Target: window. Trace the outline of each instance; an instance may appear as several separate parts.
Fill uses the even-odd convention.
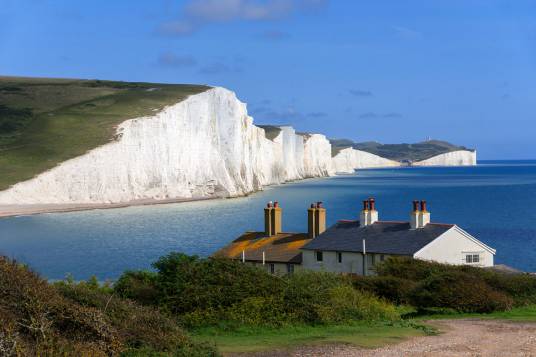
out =
[[[337,259],[338,263],[342,263],[342,254],[341,252],[337,252]]]
[[[380,255],[380,260],[382,263],[385,259],[385,255]]]
[[[270,266],[270,273],[273,274],[275,273],[275,264],[271,263]]]
[[[466,263],[470,264],[474,263],[478,263],[480,262],[480,258],[479,254],[466,254],[466,260],[465,258]]]
[[[323,261],[323,252],[319,251],[317,251],[316,254],[316,260],[319,262]]]
[[[289,274],[293,274],[294,272],[294,264],[289,264],[291,263],[287,264],[287,273]]]

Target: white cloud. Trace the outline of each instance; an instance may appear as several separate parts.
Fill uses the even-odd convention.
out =
[[[262,21],[280,19],[291,15],[294,13],[312,10],[324,6],[328,0],[216,0],[190,0],[184,5],[180,20],[163,23],[158,30],[162,33],[172,35],[187,35],[208,24],[215,23],[223,23],[235,21]]]

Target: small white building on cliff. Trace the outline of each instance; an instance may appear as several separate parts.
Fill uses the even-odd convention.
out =
[[[456,225],[431,222],[425,201],[414,201],[409,221],[381,221],[375,203],[373,198],[363,201],[363,207],[358,220],[341,220],[326,230],[326,210],[319,201],[307,210],[308,226],[308,233],[282,233],[282,210],[277,203],[268,205],[264,210],[265,232],[247,232],[216,253],[233,259],[239,259],[246,263],[263,266],[272,273],[291,273],[298,269],[305,269],[362,275],[374,275],[374,265],[392,256],[407,257],[456,265],[469,265],[481,267],[489,267],[494,265],[495,250],[480,241]]]

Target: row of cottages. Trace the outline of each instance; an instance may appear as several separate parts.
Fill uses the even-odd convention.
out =
[[[282,209],[277,202],[268,204],[264,211],[265,232],[247,232],[216,253],[218,255],[260,266],[275,274],[292,273],[299,269],[319,270],[342,273],[364,275],[374,274],[374,265],[392,256],[402,256],[457,265],[464,264],[482,267],[494,266],[495,249],[488,246],[454,224],[431,223],[426,201],[414,201],[409,221],[380,221],[374,198],[364,201],[358,220],[341,220],[326,230],[326,211],[321,202],[314,203],[307,210],[308,233],[288,233],[282,231]]]

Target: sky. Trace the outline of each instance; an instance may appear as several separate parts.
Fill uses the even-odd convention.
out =
[[[248,110],[258,124],[288,124],[300,131],[324,133],[327,137],[387,143],[418,142],[428,138],[444,140],[477,149],[479,159],[536,159],[536,1],[520,0],[369,0],[100,0],[84,1],[62,0],[0,0],[0,75],[83,78],[175,83],[198,83],[226,87],[237,93],[238,98],[248,104]]]

